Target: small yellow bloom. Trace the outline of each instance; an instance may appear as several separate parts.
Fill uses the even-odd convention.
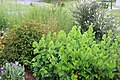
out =
[[[0,46],[3,48],[5,48],[5,45],[3,44]]]
[[[0,46],[2,44],[1,40],[0,42]]]
[[[78,74],[76,74],[74,75],[76,79],[78,78]]]

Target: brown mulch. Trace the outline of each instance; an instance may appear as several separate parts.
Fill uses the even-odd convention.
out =
[[[26,76],[25,80],[35,80],[35,78],[32,73],[30,69],[26,66],[25,67],[25,76]]]

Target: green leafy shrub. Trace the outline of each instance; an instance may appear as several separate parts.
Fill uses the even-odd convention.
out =
[[[25,64],[23,65],[27,65],[30,66],[30,62],[33,57],[34,57],[33,53],[33,49],[32,44],[34,41],[38,41],[41,37],[42,34],[44,33],[44,34],[48,32],[48,31],[55,32],[56,29],[57,31],[57,29],[50,27],[51,22],[50,24],[43,24],[38,22],[34,20],[28,20],[30,21],[26,21],[25,24],[24,22],[22,26],[16,25],[18,26],[14,26],[14,28],[9,30],[6,34],[5,38],[4,38],[3,42],[5,45],[5,47],[2,54],[4,55],[6,60],[14,62],[15,61],[20,61],[18,62]],[[54,26],[54,23],[53,24]]]
[[[114,76],[114,71],[116,68],[116,62],[118,54],[120,54],[120,45],[118,44],[120,36],[116,36],[116,40],[115,41],[111,43],[112,39],[111,40],[112,32],[113,31],[109,31],[108,36],[104,35],[103,36],[101,41],[100,42],[96,42],[95,39],[95,33],[93,33],[93,29],[91,25],[88,30],[83,34],[81,33],[81,29],[76,27],[73,27],[71,31],[67,34],[63,31],[58,32],[58,36],[56,33],[52,34],[49,33],[47,36],[43,35],[39,42],[33,42],[34,52],[35,57],[32,60],[32,68],[34,72],[34,75],[40,79],[45,79],[45,78],[58,80],[58,79],[62,80],[66,79],[64,80],[101,80],[106,79],[108,80],[113,78]]]
[[[101,39],[102,39],[103,34],[107,33],[107,31],[111,29],[112,30],[114,31],[115,30],[117,26],[117,22],[115,20],[115,16],[112,16],[107,9],[103,9],[103,6],[97,2],[93,0],[92,1],[88,0],[80,0],[80,2],[76,3],[75,7],[74,5],[71,11],[75,21],[74,22],[75,25],[80,26],[81,26],[82,32],[82,33],[88,30],[88,26],[92,24],[90,23],[93,23],[93,28],[94,32],[96,32],[95,34],[96,38]]]
[[[0,79],[5,80],[25,80],[25,71],[24,66],[23,66],[17,62],[13,63],[12,62],[10,63],[6,63],[6,65],[4,65],[4,66],[0,68]]]
[[[54,47],[53,43],[54,42],[50,40],[52,39],[50,32],[45,38],[45,35],[43,35],[43,36],[39,42],[40,43],[35,42],[33,43],[33,47],[36,47],[36,49],[34,49],[34,54],[36,55],[32,60],[32,68],[34,71],[34,77],[35,75],[38,80],[41,79],[47,79],[51,80],[52,78],[52,80],[57,78],[57,76],[54,72],[55,68],[55,64],[57,60],[57,57],[54,56],[57,56],[57,53],[54,53],[57,51],[53,50],[55,51],[50,50]],[[56,40],[56,33],[53,34],[54,40]],[[50,59],[53,57],[55,59]],[[39,52],[39,53],[36,52],[40,51]],[[45,39],[46,37],[46,41]],[[37,66],[38,64],[38,68]],[[51,46],[53,47],[50,47]]]
[[[115,74],[114,79],[115,80],[120,80],[120,49],[117,51],[119,51],[117,58],[117,64],[115,65],[117,65]],[[119,47],[120,48],[120,37],[117,37],[117,39],[119,42],[118,41]],[[119,36],[120,36],[120,35],[119,34]],[[116,40],[116,39],[115,38],[115,40]]]

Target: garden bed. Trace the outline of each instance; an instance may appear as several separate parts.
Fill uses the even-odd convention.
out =
[[[120,59],[120,35],[119,37],[120,18],[119,9],[113,10],[108,9],[103,5],[96,1],[93,2],[90,0],[90,2],[86,1],[81,2],[73,1],[69,1],[61,1],[61,3],[57,3],[53,4],[54,3],[36,2],[17,2],[13,1],[6,3],[1,3],[0,6],[0,35],[1,33],[0,40],[0,77],[4,80],[43,80],[99,80],[97,79],[106,80],[115,80],[120,79],[120,63],[119,65]],[[112,14],[115,13],[115,15]]]

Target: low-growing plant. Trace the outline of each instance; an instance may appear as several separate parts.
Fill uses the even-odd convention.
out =
[[[49,78],[47,79],[52,79],[59,80],[57,79],[64,80],[102,80],[106,79],[108,80],[113,79],[116,67],[116,65],[118,54],[120,54],[120,46],[119,44],[120,40],[120,36],[116,36],[115,38],[115,42],[114,40],[113,43],[111,38],[113,35],[112,36],[112,31],[109,31],[107,36],[104,34],[101,41],[97,42],[96,43],[95,37],[95,33],[93,33],[93,29],[91,25],[88,30],[88,31],[82,34],[81,32],[81,28],[74,26],[71,31],[67,34],[63,31],[58,32],[58,36],[56,33],[52,34],[49,33],[47,36],[43,35],[39,42],[33,42],[34,52],[35,57],[32,60],[32,68],[34,72],[34,75],[39,79],[44,79]]]
[[[6,63],[6,65],[4,65],[4,66],[0,68],[0,79],[5,80],[25,80],[25,71],[24,66],[23,66],[17,62],[13,63],[12,62],[10,63]]]
[[[109,29],[110,31],[110,29],[114,31],[115,31],[115,28],[116,30],[118,24],[115,20],[115,16],[111,15],[108,10],[109,9],[104,9],[102,4],[101,6],[101,3],[99,3],[94,0],[90,1],[92,0],[81,0],[77,3],[76,4],[76,5],[72,7],[71,11],[75,21],[74,20],[74,25],[79,26],[81,26],[82,32],[83,33],[88,30],[88,26],[92,23],[93,23],[93,29],[95,33],[96,31],[95,35],[97,39],[102,39],[103,34],[106,34]]]

